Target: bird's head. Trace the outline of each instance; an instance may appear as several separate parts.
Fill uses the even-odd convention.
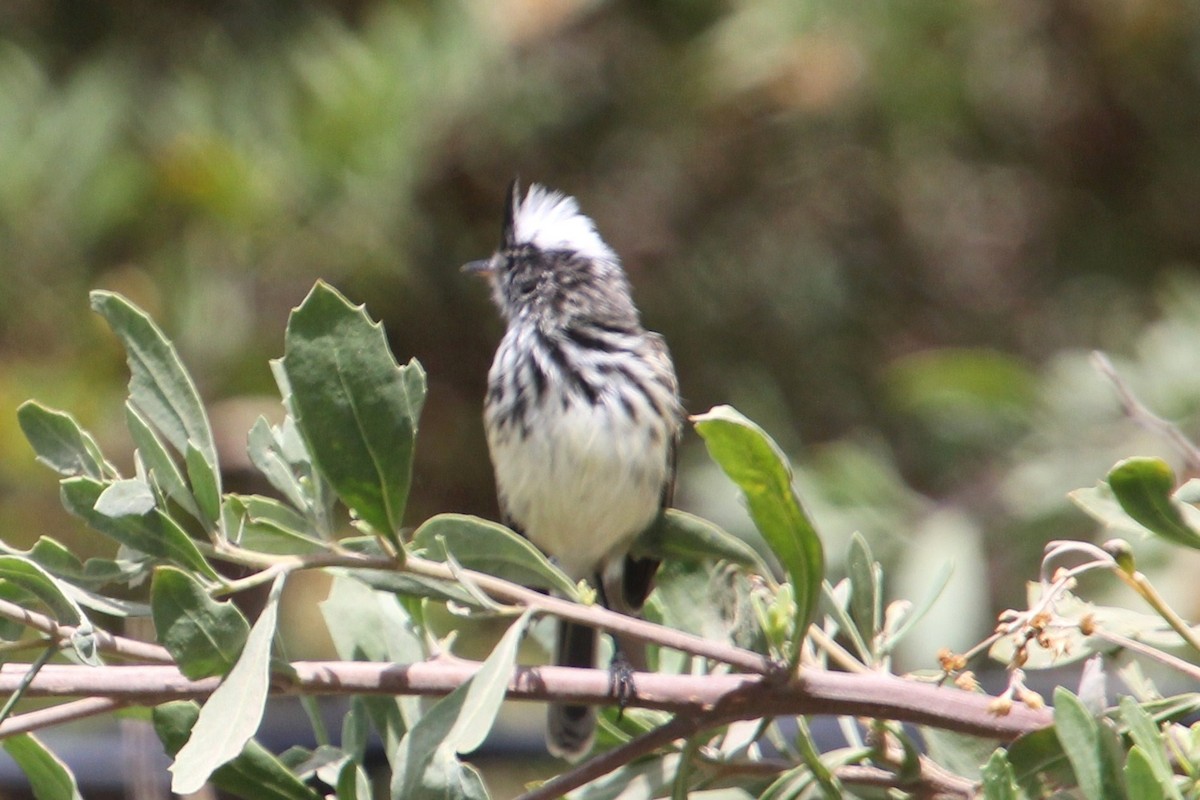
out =
[[[546,327],[565,326],[581,319],[624,325],[638,325],[637,312],[631,300],[627,279],[616,254],[601,238],[592,220],[580,212],[576,199],[533,183],[522,200],[518,180],[510,184],[505,208],[500,248],[489,258],[468,263],[463,270],[487,277],[492,285],[494,301],[509,324],[520,321],[531,322]]]

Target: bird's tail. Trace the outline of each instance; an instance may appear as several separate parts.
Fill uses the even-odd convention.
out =
[[[573,763],[579,760],[590,751],[594,739],[597,716],[595,706],[552,703],[549,707],[546,738],[549,751],[554,755]],[[595,669],[599,634],[595,629],[560,619],[557,623],[555,657],[555,665]]]

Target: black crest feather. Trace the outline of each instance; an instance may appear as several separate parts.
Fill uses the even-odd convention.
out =
[[[505,247],[515,245],[515,214],[520,205],[520,181],[519,176],[513,178],[508,187],[505,204],[502,231],[502,241]]]

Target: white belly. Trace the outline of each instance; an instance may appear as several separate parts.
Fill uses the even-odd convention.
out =
[[[560,567],[574,579],[588,578],[612,557],[624,555],[633,539],[648,527],[658,512],[667,473],[669,435],[664,431],[652,441],[644,423],[636,424],[625,414],[607,404],[593,405],[581,401],[572,403],[564,413],[540,413],[537,426],[524,438],[510,428],[501,435],[488,436],[500,496],[508,514],[534,544],[556,560]]]

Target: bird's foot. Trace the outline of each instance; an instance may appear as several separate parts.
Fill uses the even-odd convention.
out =
[[[632,664],[622,651],[618,650],[614,655],[609,667],[609,690],[611,694],[615,695],[618,703],[618,722],[622,717],[624,711],[630,700],[637,696],[636,688],[633,678],[635,670]]]

